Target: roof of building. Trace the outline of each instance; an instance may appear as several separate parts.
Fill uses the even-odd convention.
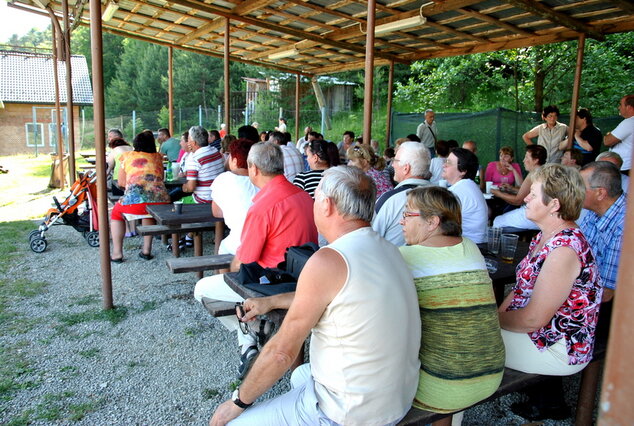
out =
[[[5,50],[0,50],[0,102],[10,103],[55,104],[55,93],[53,59],[52,54],[35,53]],[[93,100],[92,88],[86,58],[79,55],[73,55],[71,58],[73,101],[76,105],[92,105]],[[61,103],[67,103],[66,82],[66,69],[64,61],[58,61],[57,67],[58,71],[60,98]]]
[[[128,0],[102,1],[107,19],[103,23],[103,31],[222,58],[225,46],[225,27],[228,22],[230,40],[228,44],[231,61],[240,61],[283,71],[308,75],[323,75],[364,68],[366,57],[366,36],[368,20],[368,2],[357,0]],[[629,0],[376,0],[376,37],[373,44],[374,64],[380,66],[391,62],[408,64],[417,60],[502,50],[578,39],[582,35],[600,40],[607,34],[634,30],[634,3]],[[60,16],[62,1],[14,0],[9,5],[48,15],[49,11],[38,8],[44,4]],[[89,21],[89,9],[84,1],[76,3],[71,12],[74,24],[86,25]]]

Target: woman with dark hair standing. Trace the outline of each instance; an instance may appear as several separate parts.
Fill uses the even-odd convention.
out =
[[[603,139],[603,135],[599,129],[593,125],[592,115],[588,109],[582,108],[577,111],[575,122],[575,129],[573,146],[572,147],[580,150],[583,155],[583,161],[581,165],[584,165],[594,161],[599,153]]]
[[[125,224],[123,213],[128,213],[138,215],[147,215],[146,204],[162,204],[169,203],[170,199],[163,181],[163,167],[162,154],[157,153],[154,138],[152,132],[144,131],[136,136],[133,142],[134,151],[125,153],[120,157],[122,164],[118,176],[119,185],[126,188],[123,197],[114,205],[111,216],[111,228],[113,245],[111,261],[120,264],[123,260],[123,243]],[[152,236],[145,236],[143,246],[139,254],[142,259],[149,260],[153,258],[151,254]],[[150,225],[155,223],[153,219],[143,219],[143,225]]]
[[[310,196],[314,198],[314,193],[322,177],[323,172],[328,168],[339,165],[339,151],[337,147],[334,143],[321,140],[314,140],[308,143],[307,151],[307,161],[311,170],[309,171],[297,174],[292,183],[307,192]]]

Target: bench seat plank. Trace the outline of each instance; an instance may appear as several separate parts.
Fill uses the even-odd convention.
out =
[[[136,228],[138,233],[143,236],[148,235],[163,235],[177,233],[200,232],[214,231],[216,228],[216,222],[201,222],[199,223],[193,223],[183,224],[180,228],[176,228],[163,225],[141,225]]]
[[[171,272],[175,273],[198,272],[208,270],[221,269],[225,269],[229,267],[234,256],[230,254],[225,254],[223,255],[195,256],[194,257],[176,258],[168,259],[166,262]]]

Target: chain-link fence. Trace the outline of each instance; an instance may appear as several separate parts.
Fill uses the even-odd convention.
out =
[[[522,139],[523,134],[537,125],[543,122],[540,114],[518,112],[501,108],[475,113],[436,113],[436,120],[438,131],[438,138],[446,140],[453,139],[461,143],[467,140],[472,140],[477,143],[479,160],[482,165],[497,160],[499,149],[503,146],[511,146],[515,152],[515,161],[521,163],[524,153],[525,144]],[[424,113],[399,113],[395,112],[392,116],[391,145],[397,139],[416,132],[417,126],[424,121]],[[623,118],[618,116],[594,118],[594,125],[604,133],[615,128]],[[563,114],[558,118],[561,123],[569,124],[569,114]]]

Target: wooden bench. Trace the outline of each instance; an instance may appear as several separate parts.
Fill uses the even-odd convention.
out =
[[[213,231],[216,227],[216,222],[202,222],[200,223],[195,223],[185,224],[178,228],[169,227],[164,225],[143,225],[137,227],[137,231],[141,236],[150,235],[155,236],[172,234],[176,231],[179,233],[200,232]]]
[[[578,396],[575,426],[589,426],[593,424],[592,417],[594,405],[602,363],[605,356],[606,346],[597,346],[594,351],[593,360],[582,372],[578,373],[582,375]],[[497,391],[488,398],[474,405],[476,406],[514,392],[521,391],[531,386],[543,382],[552,377],[542,375],[525,373],[515,370],[505,368],[503,379]],[[412,425],[426,425],[450,416],[455,413],[444,414],[426,411],[412,407],[404,418],[398,424],[399,426]]]
[[[212,270],[225,269],[229,268],[234,256],[230,254],[226,254],[222,255],[199,256],[180,258],[173,258],[166,261],[168,267],[172,273],[200,272],[208,270]]]

